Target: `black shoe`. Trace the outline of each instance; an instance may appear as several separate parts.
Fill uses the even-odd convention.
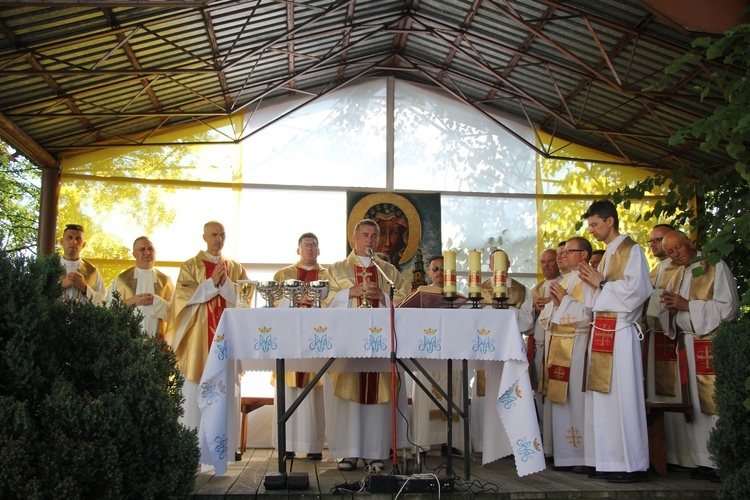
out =
[[[556,471],[560,471],[571,472],[576,468],[573,466],[553,466],[552,469]]]
[[[286,452],[285,455],[285,459],[288,460],[293,459],[296,457],[296,453],[292,451],[290,452]]]
[[[461,451],[454,447],[451,447],[451,455],[459,457],[463,456],[461,452]],[[448,453],[448,449],[447,444],[443,444],[442,446],[441,444],[441,456],[447,457]]]
[[[715,482],[720,482],[720,478],[714,469],[706,468],[707,467],[702,467],[696,470],[695,470],[690,473],[690,477],[693,479],[704,480]]]
[[[608,472],[598,471],[595,469],[592,470],[587,472],[588,477],[594,479],[608,479],[612,473]]]
[[[587,474],[595,472],[595,468],[588,466],[577,466],[573,467],[572,472],[578,474]]]
[[[697,468],[693,467],[687,467],[676,464],[667,464],[667,467],[669,471],[678,472],[688,472],[692,473],[698,470]]]
[[[241,452],[236,452],[235,455],[235,461],[241,461],[243,456]]]
[[[322,453],[318,452],[319,453],[308,453],[307,452],[306,457],[311,460],[318,461],[322,460]]]
[[[648,477],[646,471],[639,471],[636,472],[610,473],[607,478],[606,478],[608,482],[615,483],[625,483],[648,482]]]

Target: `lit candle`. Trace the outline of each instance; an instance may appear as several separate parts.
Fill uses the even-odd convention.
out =
[[[456,255],[455,251],[445,251],[443,255],[444,265],[444,281],[443,290],[444,294],[455,295],[457,291],[456,282]]]
[[[498,251],[493,254],[493,295],[496,297],[501,297],[506,295],[507,291],[507,281],[508,259],[507,254],[503,251]]]
[[[470,296],[477,296],[481,294],[481,256],[480,252],[474,250],[469,252],[469,288],[468,288]]]

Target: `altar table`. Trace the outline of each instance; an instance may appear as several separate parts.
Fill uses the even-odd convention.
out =
[[[318,371],[329,358],[336,358],[328,372],[365,371],[389,371],[390,345],[390,311],[384,308],[358,309],[237,308],[223,311],[202,378],[198,397],[201,414],[199,437],[201,464],[213,467],[217,475],[224,474],[237,448],[237,421],[239,410],[235,408],[235,384],[238,372],[274,370],[276,359],[284,359],[287,371]],[[395,314],[397,357],[402,360],[414,358],[428,370],[444,370],[445,360],[468,360],[470,369],[483,369],[487,371],[486,395],[496,394],[496,405],[486,404],[483,425],[483,465],[513,453],[519,476],[545,470],[545,462],[529,378],[527,359],[514,311],[494,309],[396,309]]]

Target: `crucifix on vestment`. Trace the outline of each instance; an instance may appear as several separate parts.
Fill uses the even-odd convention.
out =
[[[356,273],[355,270],[355,275],[362,278],[362,299],[361,303],[360,308],[372,308],[367,297],[366,293],[367,285],[366,287],[367,279],[371,274],[365,269],[367,268],[363,268],[361,273]]]

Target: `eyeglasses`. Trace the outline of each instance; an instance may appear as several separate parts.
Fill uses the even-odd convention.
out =
[[[567,249],[569,250],[564,250],[560,253],[565,254],[569,254],[575,252],[582,252],[586,250],[580,249]]]
[[[444,267],[442,266],[432,266],[431,269],[433,272],[437,272],[438,270],[443,271],[444,269]]]
[[[318,248],[318,244],[316,243],[302,243],[300,246],[304,248]]]
[[[660,238],[655,238],[647,240],[647,243],[651,245],[652,244],[662,243],[663,237],[658,237]]]

